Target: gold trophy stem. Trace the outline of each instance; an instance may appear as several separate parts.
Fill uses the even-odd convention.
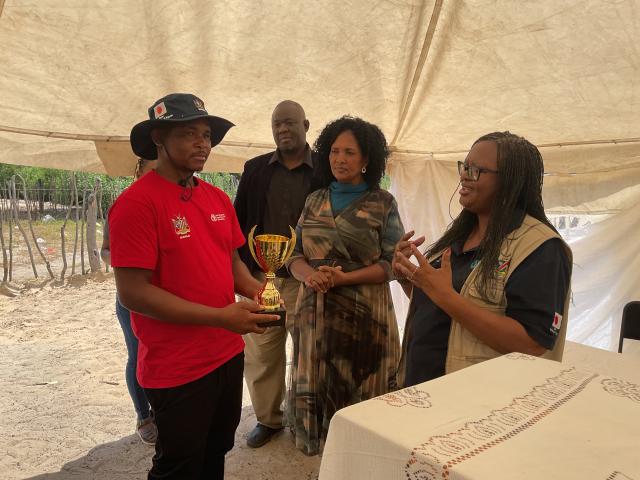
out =
[[[280,294],[274,285],[274,281],[276,277],[274,273],[269,272],[265,274],[266,281],[265,285],[261,291],[258,296],[263,306],[265,311],[273,311],[277,310],[280,306]]]

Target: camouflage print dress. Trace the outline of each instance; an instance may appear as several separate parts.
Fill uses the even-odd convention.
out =
[[[331,418],[339,409],[382,394],[394,389],[400,349],[399,335],[390,292],[391,264],[394,247],[404,232],[394,197],[384,190],[370,190],[349,205],[334,218],[328,190],[322,188],[308,197],[297,227],[299,238],[298,245],[288,264],[303,256],[311,266],[328,265],[341,265],[344,271],[351,271],[378,263],[385,271],[387,280],[383,283],[336,287],[323,294],[301,285],[295,310],[293,337],[294,350],[289,389],[287,396],[287,418],[298,448],[308,455],[319,454],[322,450]]]

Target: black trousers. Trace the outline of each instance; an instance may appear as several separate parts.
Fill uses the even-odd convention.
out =
[[[212,372],[197,380],[177,387],[157,389],[144,389],[153,411],[158,434],[152,468],[148,475],[148,479],[204,480],[223,479],[225,455],[233,447],[235,432],[240,420],[242,401],[242,388],[244,361],[244,354],[240,353]]]

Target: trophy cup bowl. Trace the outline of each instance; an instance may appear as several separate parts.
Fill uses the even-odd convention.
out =
[[[290,226],[291,238],[280,235],[270,234],[262,234],[254,237],[254,233],[257,226],[254,226],[248,234],[248,246],[253,258],[265,274],[266,282],[263,288],[258,294],[258,303],[265,307],[257,314],[275,314],[280,316],[279,320],[258,323],[260,327],[285,326],[286,311],[280,304],[281,296],[274,284],[276,273],[285,263],[293,252],[296,242],[296,235],[294,229]]]

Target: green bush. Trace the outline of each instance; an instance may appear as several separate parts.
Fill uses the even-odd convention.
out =
[[[28,195],[31,200],[36,200],[42,195],[43,201],[66,206],[70,204],[72,198],[71,181],[74,171],[13,165],[0,163],[0,198],[7,198],[7,184],[14,175],[20,175],[25,181]],[[113,177],[103,174],[80,172],[75,172],[80,203],[84,190],[91,191],[98,180],[100,181],[102,194],[100,203],[104,214],[118,195],[133,182],[133,177]],[[240,174],[222,173],[215,173],[199,173],[200,177],[226,192],[231,198],[235,197]],[[17,196],[22,197],[22,185],[16,184]]]

